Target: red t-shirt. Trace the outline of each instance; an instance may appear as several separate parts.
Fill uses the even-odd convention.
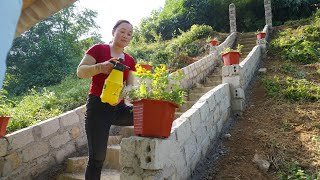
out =
[[[107,61],[111,59],[111,55],[110,46],[106,44],[97,44],[93,46],[85,53],[95,58],[97,64],[98,63],[99,63]],[[92,77],[92,80],[90,89],[89,94],[91,94],[96,96],[100,96],[101,95],[105,79],[109,76],[103,73],[101,73]],[[127,69],[125,67],[123,81],[124,81],[128,78],[129,70],[134,71],[136,71],[135,66],[135,62],[133,58],[129,55],[125,53],[124,54],[124,59],[123,64],[131,68]]]

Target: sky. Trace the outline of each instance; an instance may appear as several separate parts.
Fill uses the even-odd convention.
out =
[[[100,27],[100,31],[99,31],[102,36],[102,40],[105,42],[109,42],[112,38],[112,29],[116,22],[120,19],[125,19],[129,21],[133,26],[137,26],[144,17],[150,17],[152,10],[157,10],[164,6],[165,0],[111,0],[113,1],[107,0],[79,0],[78,6],[85,7],[89,9],[97,11],[98,15],[96,21]]]

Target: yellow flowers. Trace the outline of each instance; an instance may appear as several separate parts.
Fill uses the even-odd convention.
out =
[[[183,97],[185,93],[181,87],[180,82],[183,78],[183,71],[179,70],[171,74],[168,71],[165,65],[161,64],[153,69],[153,71],[149,71],[137,64],[136,67],[136,72],[132,73],[139,79],[138,82],[139,84],[130,91],[128,95],[130,100],[150,99],[159,100],[165,100],[173,102],[181,106],[184,102]]]

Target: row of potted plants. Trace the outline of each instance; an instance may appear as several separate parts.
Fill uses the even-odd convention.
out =
[[[267,33],[258,30],[256,34],[256,36],[258,40],[261,39],[265,38],[266,34]],[[208,43],[212,46],[217,46],[219,43],[220,42],[216,39],[210,39]]]
[[[141,59],[137,63],[135,75],[140,79],[139,85],[136,86],[128,93],[127,98],[133,102],[134,124],[135,135],[155,137],[160,137],[164,138],[169,136],[171,128],[175,110],[177,108],[184,103],[183,99],[185,92],[180,86],[179,82],[183,79],[183,73],[179,70],[170,74],[165,65],[161,65],[158,67],[153,68],[152,63],[146,61]],[[243,45],[238,45],[236,49],[229,48],[225,48],[221,54],[225,65],[239,64],[240,53]],[[0,104],[0,137],[4,137],[10,117],[8,113],[9,111],[6,106]],[[211,45],[217,45],[219,41],[215,40],[210,41]],[[259,37],[265,37],[265,34],[259,33]]]

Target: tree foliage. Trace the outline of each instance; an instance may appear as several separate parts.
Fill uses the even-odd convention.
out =
[[[85,48],[86,49],[94,43],[101,41],[101,36],[89,30],[94,28],[98,28],[94,20],[97,14],[96,12],[86,9],[79,11],[74,5],[61,11],[41,22],[14,40],[12,48],[8,56],[7,62],[8,68],[4,85],[4,88],[8,90],[10,94],[20,94],[33,87],[43,87],[56,84],[63,80],[66,76],[75,72],[78,63],[82,56]],[[84,36],[89,37],[83,40],[79,39]]]
[[[237,28],[239,32],[248,31],[255,31],[263,28],[265,24],[264,1],[262,0],[166,0],[165,3],[164,8],[153,12],[150,17],[144,19],[136,29],[134,42],[154,42],[159,39],[168,40],[180,34],[180,30],[185,31],[189,29],[194,24],[203,24],[208,25],[221,32],[229,32],[229,6],[232,2],[236,5],[237,21]],[[272,3],[273,20],[275,25],[283,24],[285,21],[297,19],[304,17],[309,17],[316,9],[314,4],[318,3],[318,0],[272,0],[271,5]]]

